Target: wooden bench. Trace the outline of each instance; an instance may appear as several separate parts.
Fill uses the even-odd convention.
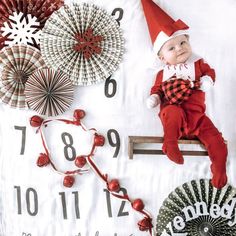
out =
[[[133,155],[136,154],[140,154],[159,155],[165,155],[162,150],[162,147],[161,147],[157,149],[149,149],[137,148],[139,144],[163,143],[163,137],[145,136],[128,136],[129,141],[128,146],[128,151],[129,159],[133,159]],[[181,151],[183,155],[192,156],[208,156],[208,152],[203,150],[204,151],[195,150],[197,151],[185,150],[181,150]],[[180,144],[196,144],[202,146],[200,147],[204,147],[200,141],[195,139],[193,140],[181,139],[177,141]]]

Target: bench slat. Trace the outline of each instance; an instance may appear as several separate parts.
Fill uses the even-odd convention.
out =
[[[128,151],[129,159],[133,159],[133,154],[139,154],[158,155],[165,155],[163,152],[161,147],[158,149],[147,149],[135,148],[135,145],[138,146],[138,144],[153,143],[163,143],[163,137],[149,136],[130,136],[128,137],[129,141],[128,146]],[[208,152],[206,151],[199,151],[181,150],[182,154],[188,156],[208,156]],[[195,144],[203,146],[201,142],[198,140],[192,140],[182,139],[177,141],[180,144]]]
[[[133,142],[134,143],[163,143],[163,137],[147,136],[129,136],[129,140]],[[193,140],[182,139],[178,140],[178,143],[181,144],[200,144],[202,143],[198,140]]]
[[[162,150],[148,149],[133,149],[133,154],[145,154],[156,155],[154,154],[159,155],[167,155],[165,154],[164,154]],[[188,156],[208,156],[208,152],[206,151],[181,151],[182,154]]]

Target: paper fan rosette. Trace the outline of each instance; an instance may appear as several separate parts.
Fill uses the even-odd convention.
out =
[[[49,16],[63,4],[65,0],[1,0],[0,3],[0,49],[5,46],[9,46],[20,43],[27,44],[37,47],[39,46],[39,42],[40,32]]]
[[[48,69],[40,69],[36,71],[31,75],[26,83],[25,89],[26,101],[30,108],[36,111],[40,114],[50,116],[56,116],[66,111],[70,106],[73,100],[74,87],[70,79],[68,79],[66,75],[60,71],[55,71],[52,69],[46,68]]]
[[[198,180],[194,180],[181,186],[176,188],[168,197],[164,202],[160,209],[157,219],[156,230],[158,236],[176,235],[187,236],[236,236],[236,219],[235,215],[236,211],[236,189],[229,185],[227,185],[223,188],[218,190],[212,186],[209,180],[203,179]]]
[[[40,51],[37,49],[28,45],[15,45],[11,47],[7,47],[3,48],[0,52],[1,63],[0,80],[0,98],[2,102],[7,104],[13,107],[23,108],[27,107],[25,100],[25,94],[24,92],[25,88],[25,84],[29,76],[37,69],[45,67],[45,64],[42,58]]]
[[[115,19],[104,10],[95,5],[86,3],[78,4],[74,3],[70,5],[65,5],[51,15],[42,31],[42,35],[40,39],[40,45],[43,57],[46,63],[54,69],[58,69],[58,68],[68,75],[74,85],[80,85],[84,86],[94,84],[106,80],[117,68],[122,59],[124,48],[124,42],[120,28]]]

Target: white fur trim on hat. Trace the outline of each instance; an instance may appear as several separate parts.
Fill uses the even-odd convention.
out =
[[[177,31],[173,34],[170,36],[166,35],[163,31],[160,32],[156,38],[156,39],[153,46],[154,50],[155,53],[158,54],[161,48],[164,44],[164,43],[173,38],[180,35],[186,35],[184,34],[188,35],[189,33],[189,31],[187,30],[179,30]]]

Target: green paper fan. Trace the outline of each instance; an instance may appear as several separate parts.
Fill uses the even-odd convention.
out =
[[[193,180],[178,187],[173,191],[163,203],[159,211],[159,214],[157,218],[156,229],[156,236],[172,236],[170,235],[179,236],[236,236],[236,220],[235,216],[236,210],[236,189],[229,185],[227,185],[223,188],[218,190],[212,186],[209,180],[203,179],[198,180]]]

